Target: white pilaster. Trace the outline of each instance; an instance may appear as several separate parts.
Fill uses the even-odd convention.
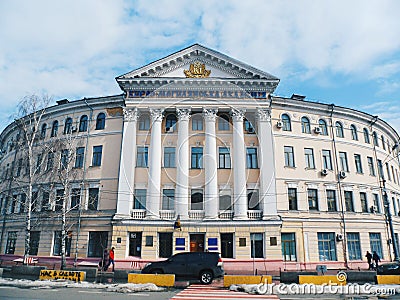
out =
[[[178,130],[177,153],[177,166],[176,185],[175,208],[176,215],[179,215],[181,220],[188,219],[189,195],[189,130],[190,108],[177,108],[178,122]]]
[[[258,109],[257,112],[258,129],[259,149],[260,175],[260,199],[263,211],[263,218],[272,218],[277,216],[276,184],[275,166],[274,161],[273,141],[271,121],[270,110],[266,109]]]
[[[161,190],[160,186],[161,180],[161,167],[162,151],[161,128],[163,116],[163,109],[150,109],[150,111],[152,122],[150,143],[149,154],[149,166],[148,187],[146,201],[147,218],[159,218],[159,213],[161,197]]]
[[[217,163],[216,140],[216,132],[215,125],[217,109],[207,109],[203,109],[203,114],[205,122],[205,152],[203,158],[203,166],[205,170],[205,219],[213,219],[218,217],[218,193],[217,170]]]
[[[233,164],[234,182],[234,219],[247,219],[247,198],[246,175],[246,156],[244,139],[243,126],[243,122],[245,110],[232,110],[233,128],[233,156],[232,160]]]
[[[133,207],[133,200],[135,175],[136,157],[136,135],[138,112],[136,108],[132,109],[124,109],[123,112],[124,117],[122,141],[121,155],[119,172],[118,193],[117,207],[116,216],[129,216],[131,208]]]

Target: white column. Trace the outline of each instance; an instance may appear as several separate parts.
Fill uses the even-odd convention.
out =
[[[232,156],[234,179],[234,219],[247,219],[247,198],[246,175],[246,156],[244,139],[243,126],[243,122],[245,110],[232,110],[233,128],[233,158]]]
[[[129,216],[131,208],[133,207],[134,195],[135,168],[136,164],[136,130],[137,126],[138,112],[136,108],[132,109],[123,109],[124,118],[122,140],[122,144],[120,160],[118,191],[118,195],[116,217],[120,216]]]
[[[276,179],[273,140],[271,121],[270,110],[266,109],[258,109],[257,112],[258,129],[259,149],[260,175],[260,196],[263,212],[263,219],[277,217]]]
[[[176,185],[175,208],[176,215],[179,215],[181,220],[188,219],[189,195],[189,130],[190,108],[177,108],[178,122],[178,130],[177,153],[177,166]]]
[[[162,145],[161,134],[161,128],[163,116],[163,109],[150,109],[150,111],[152,122],[150,143],[149,154],[149,166],[148,187],[146,200],[147,218],[159,218],[159,213],[161,197],[161,191],[160,187],[161,179]]]
[[[216,132],[215,125],[217,109],[207,109],[203,109],[203,114],[205,122],[205,152],[203,158],[203,167],[205,171],[205,219],[214,219],[218,217],[218,193],[217,170],[217,163],[216,140]]]

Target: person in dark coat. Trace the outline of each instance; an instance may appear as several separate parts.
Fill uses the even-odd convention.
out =
[[[102,268],[105,272],[108,268],[109,254],[107,249],[104,249],[102,261]]]
[[[369,266],[368,270],[372,270],[373,269],[372,258],[373,257],[371,253],[368,251],[367,250],[365,257],[367,258],[368,266]]]
[[[380,257],[375,250],[374,252],[373,250],[373,257],[372,257],[375,264],[375,269],[377,269],[380,261],[381,261]]]

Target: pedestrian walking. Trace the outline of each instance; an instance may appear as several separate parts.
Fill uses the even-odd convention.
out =
[[[109,256],[109,258],[106,270],[107,270],[110,265],[112,264],[112,272],[114,272],[115,265],[114,258],[114,249],[115,249],[113,246],[109,252],[108,258]]]
[[[373,257],[372,257],[375,264],[375,269],[377,269],[380,261],[381,261],[380,257],[375,250],[374,252],[373,250]]]
[[[372,270],[373,269],[372,258],[373,257],[371,253],[368,251],[367,250],[365,257],[367,258],[368,266],[368,270]]]

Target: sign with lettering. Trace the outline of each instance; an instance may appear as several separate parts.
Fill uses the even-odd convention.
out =
[[[76,271],[56,270],[41,270],[40,273],[39,279],[42,280],[54,280],[61,279],[73,281],[78,282],[85,280],[86,272]]]

